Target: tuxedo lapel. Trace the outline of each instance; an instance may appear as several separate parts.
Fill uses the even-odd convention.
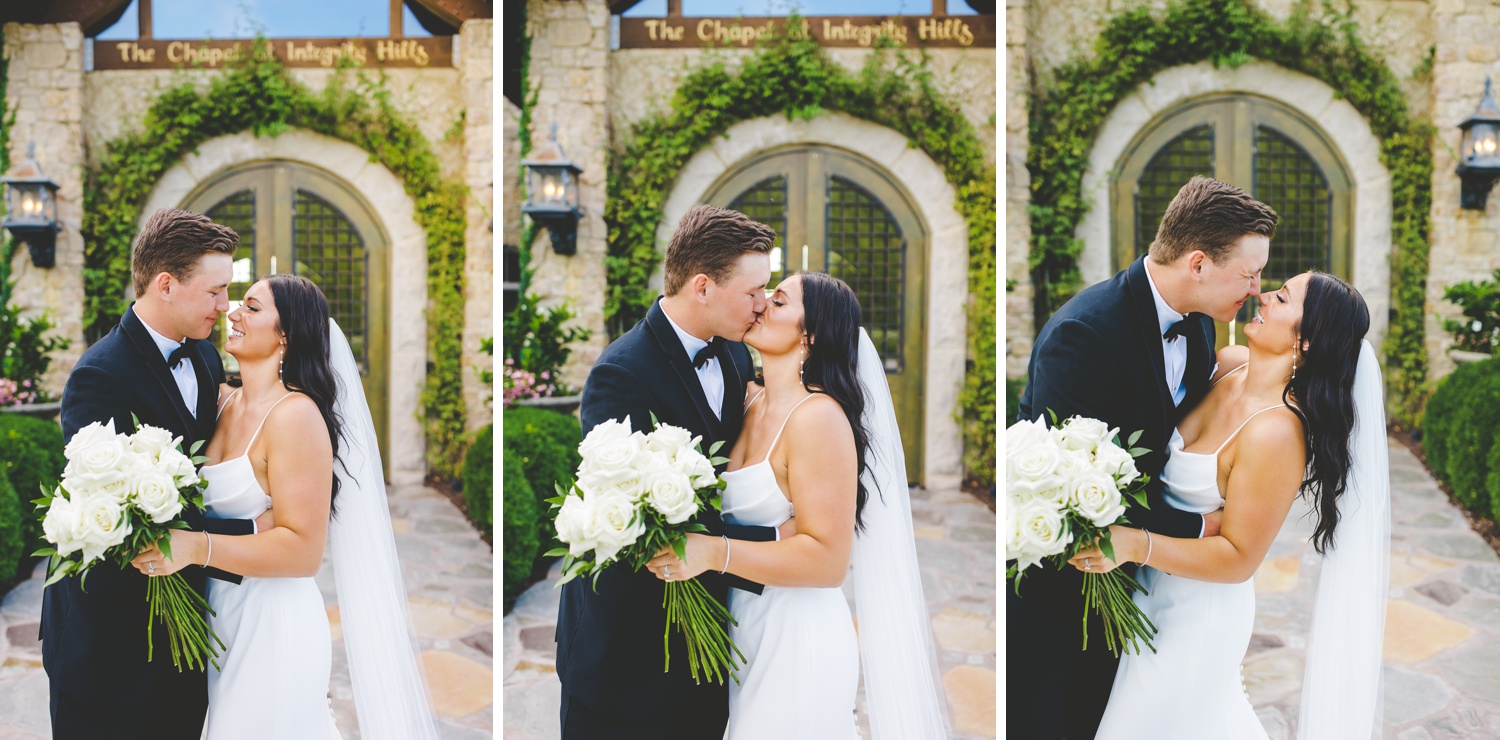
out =
[[[141,321],[135,314],[132,307],[126,313],[122,323],[125,334],[158,384],[179,420],[179,429],[190,435],[196,432],[197,426],[193,417],[183,401],[181,390],[167,368],[165,360]]]
[[[1151,365],[1152,386],[1155,390],[1164,430],[1169,432],[1175,418],[1175,407],[1172,401],[1172,393],[1166,383],[1165,361],[1162,346],[1162,340],[1154,300],[1145,270],[1144,260],[1135,260],[1127,271],[1126,286],[1130,293],[1130,301],[1137,324],[1140,340],[1144,343],[1145,353]]]
[[[660,297],[649,311],[646,320],[646,325],[658,347],[667,356],[668,364],[678,381],[688,393],[705,434],[713,439],[705,439],[705,450],[719,438],[718,420],[713,413],[694,367],[677,335],[660,306]]]

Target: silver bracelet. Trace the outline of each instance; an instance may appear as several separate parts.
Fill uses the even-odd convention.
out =
[[[726,548],[726,556],[723,567],[721,569],[720,573],[724,575],[727,571],[727,568],[730,561],[730,557],[731,549],[730,542],[727,536],[721,535],[724,540]]]
[[[203,566],[207,568],[211,560],[212,550],[212,542],[210,534],[206,531],[204,532],[207,544],[207,552]]]
[[[1149,530],[1142,529],[1146,534],[1148,541],[1148,551],[1145,558],[1140,565],[1146,565],[1152,552],[1152,538]]]

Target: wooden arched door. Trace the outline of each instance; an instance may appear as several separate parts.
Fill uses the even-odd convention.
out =
[[[350,187],[326,172],[301,164],[283,161],[261,161],[236,168],[206,182],[185,200],[183,209],[203,213],[241,235],[230,290],[231,307],[237,306],[247,289],[258,279],[272,273],[294,273],[314,281],[328,298],[332,315],[347,337],[358,362],[387,473],[389,469],[388,422],[388,241],[369,207]],[[230,373],[237,371],[237,362],[222,350],[228,322],[222,318],[212,337]]]
[[[1351,250],[1352,190],[1349,172],[1324,134],[1301,114],[1278,102],[1252,95],[1218,95],[1189,102],[1161,116],[1142,130],[1125,153],[1112,185],[1115,269],[1119,269],[1147,252],[1168,203],[1193,175],[1205,175],[1239,187],[1274,208],[1281,218],[1262,277],[1262,291],[1276,290],[1288,278],[1314,268],[1351,280]],[[1258,300],[1248,300],[1236,317],[1234,342],[1243,343],[1242,325],[1258,311]],[[1230,342],[1229,327],[1219,326],[1219,345]]]
[[[771,150],[756,156],[725,174],[707,193],[706,202],[740,211],[777,230],[778,239],[772,254],[772,286],[798,271],[825,271],[849,284],[860,300],[864,325],[884,362],[901,430],[909,480],[921,481],[923,440],[925,328],[925,277],[928,235],[909,197],[893,179],[874,164],[850,152],[829,147],[800,145]]]

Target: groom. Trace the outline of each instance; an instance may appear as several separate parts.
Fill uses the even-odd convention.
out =
[[[1162,535],[1189,538],[1217,535],[1222,511],[1203,516],[1171,509],[1164,500],[1160,476],[1167,459],[1167,443],[1179,419],[1207,393],[1215,366],[1213,321],[1229,322],[1246,300],[1260,293],[1260,279],[1278,217],[1272,209],[1232,185],[1196,176],[1179,191],[1166,210],[1148,254],[1107,281],[1090,286],[1060,308],[1043,327],[1031,354],[1027,386],[1020,401],[1020,420],[1063,419],[1076,415],[1099,419],[1126,436],[1142,430],[1138,445],[1152,452],[1135,460],[1138,470],[1149,477],[1149,510],[1131,504],[1126,513],[1134,525]],[[1102,621],[1094,613],[1088,617],[1089,647],[1082,650],[1082,573],[1073,568],[1052,569],[1050,565],[1027,573],[1018,594],[1007,591],[1008,735],[1032,740],[1093,739],[1107,704],[1118,661],[1106,648]]]
[[[754,373],[749,352],[739,341],[765,308],[770,252],[776,238],[774,230],[734,211],[699,203],[684,214],[670,240],[664,263],[664,292],[640,322],[605,349],[586,380],[580,413],[584,435],[601,422],[628,418],[634,430],[650,432],[653,412],[660,423],[682,427],[699,436],[704,453],[720,441],[719,455],[727,456],[741,429],[746,385]],[[563,740],[722,740],[728,719],[728,688],[708,681],[695,685],[688,668],[686,643],[675,631],[671,637],[671,669],[663,672],[664,584],[645,569],[635,572],[622,565],[603,570],[595,590],[588,579],[576,579],[563,587],[557,627],[557,671],[562,682],[561,727]],[[715,535],[760,542],[781,539],[775,528],[733,526],[721,521],[716,511],[705,511],[696,519]],[[713,598],[726,605],[730,586],[760,593],[761,586],[730,575],[720,577],[715,566],[698,577]]]
[[[215,428],[218,389],[225,376],[217,350],[207,341],[220,314],[228,310],[227,294],[238,237],[234,231],[199,214],[178,210],[158,210],[143,226],[134,245],[131,268],[137,298],[114,329],[85,352],[68,378],[62,398],[61,419],[65,441],[89,423],[113,421],[116,432],[133,432],[132,414],[143,424],[164,428],[181,439],[185,451],[212,436]],[[79,577],[67,577],[45,589],[42,616],[43,663],[49,678],[52,737],[62,740],[122,739],[197,740],[201,735],[207,707],[206,674],[173,667],[166,629],[154,629],[154,660],[147,662],[147,575],[103,561],[93,566],[82,589]],[[187,507],[182,514],[192,528],[225,535],[254,533],[256,523],[245,520],[209,520]],[[193,565],[180,572],[201,596],[208,576],[238,582],[239,576]]]

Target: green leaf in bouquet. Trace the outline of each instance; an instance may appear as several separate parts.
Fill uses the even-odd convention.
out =
[[[1115,551],[1111,539],[1109,531],[1105,529],[1098,543],[1099,548],[1104,555],[1112,561],[1119,563],[1115,556]]]
[[[551,504],[555,507],[560,508],[566,500],[566,495],[545,499],[544,502]]]
[[[684,528],[684,532],[703,533],[708,533],[709,531],[707,527],[700,523],[692,523]]]
[[[1053,428],[1058,426],[1058,418],[1056,412],[1049,408],[1046,411],[1051,420]]]
[[[41,557],[45,556],[49,557],[57,554],[56,548],[43,548],[31,554],[31,557]]]
[[[680,560],[686,561],[685,549],[686,543],[686,537],[675,540],[671,543],[673,551]]]
[[[558,557],[566,555],[570,552],[569,548],[564,547],[562,548],[555,548],[544,553],[544,557]]]
[[[1149,504],[1146,493],[1143,489],[1138,491],[1129,491],[1127,492],[1138,505],[1149,510]]]
[[[726,457],[720,456],[716,456],[709,459],[710,464],[716,467],[724,464],[728,463],[730,459]]]
[[[1138,430],[1129,437],[1127,443],[1127,447],[1134,447],[1136,443],[1142,435],[1144,430]]]
[[[725,440],[718,440],[711,445],[707,455],[711,456],[715,454],[725,442]]]
[[[53,499],[51,496],[44,496],[43,498],[35,499],[30,502],[36,505],[36,509],[45,509],[49,507]]]
[[[44,584],[44,588],[54,584],[71,574],[78,567],[78,562],[73,560],[62,560],[62,565],[48,577]]]
[[[653,411],[648,411],[653,429],[661,425],[657,417]]]
[[[164,556],[169,559],[172,559],[171,542],[172,537],[168,536],[163,537],[155,543],[159,548]]]
[[[709,502],[715,511],[722,511],[722,496],[718,495],[710,497]]]
[[[190,456],[196,455],[201,447],[205,444],[205,440],[197,440],[190,448],[188,452]]]

